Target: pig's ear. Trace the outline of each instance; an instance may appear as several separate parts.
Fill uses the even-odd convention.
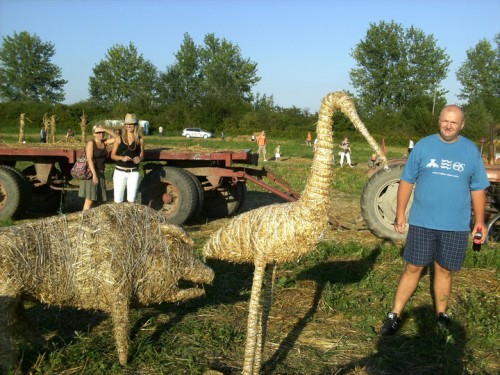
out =
[[[194,242],[192,238],[180,227],[175,225],[163,224],[160,228],[163,234],[168,237],[172,237],[177,238],[184,242],[188,245],[192,247],[194,246]]]

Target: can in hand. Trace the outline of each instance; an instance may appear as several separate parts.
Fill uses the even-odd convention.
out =
[[[474,235],[472,250],[473,248],[473,251],[480,251],[481,249],[481,242],[483,235],[482,231],[482,227],[477,227],[476,232]]]

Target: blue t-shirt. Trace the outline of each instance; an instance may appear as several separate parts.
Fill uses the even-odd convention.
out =
[[[410,210],[409,224],[437,230],[456,231],[470,231],[471,204],[471,191],[486,189],[489,185],[487,174],[478,148],[473,142],[461,135],[454,143],[443,142],[437,133],[426,137],[416,143],[405,166],[401,179],[409,183],[415,184],[413,203]]]

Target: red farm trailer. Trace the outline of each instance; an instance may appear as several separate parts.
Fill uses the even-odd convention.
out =
[[[198,217],[219,218],[235,215],[241,208],[247,196],[247,180],[288,201],[296,201],[300,195],[293,190],[285,180],[266,168],[257,169],[258,155],[248,150],[211,152],[193,152],[161,148],[162,149],[146,149],[144,161],[141,165],[145,174],[139,188],[138,201],[157,210],[162,210],[172,223],[179,225]],[[77,198],[78,185],[71,177],[70,170],[83,151],[68,147],[18,145],[20,146],[0,146],[0,220],[19,217],[31,212],[45,214],[58,211],[67,212],[81,209],[84,200]]]

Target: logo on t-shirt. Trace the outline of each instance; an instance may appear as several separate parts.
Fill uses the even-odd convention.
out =
[[[436,162],[436,159],[431,159],[431,160],[426,166],[426,168],[439,168],[439,166]]]
[[[465,168],[465,164],[464,163],[456,162],[451,161],[453,160],[441,159],[440,164],[436,163],[436,159],[430,159],[430,161],[426,166],[426,168],[433,168],[440,169],[451,170],[459,172],[463,172]],[[458,175],[447,172],[442,172],[436,171],[431,173],[435,174],[454,177],[458,177]]]

